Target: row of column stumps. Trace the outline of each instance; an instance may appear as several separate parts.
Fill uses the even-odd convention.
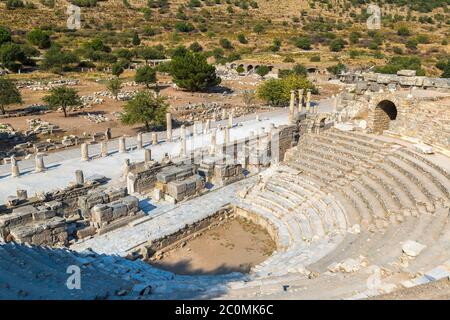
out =
[[[306,96],[305,100],[304,93],[304,89],[298,89],[298,96],[297,98],[295,90],[290,90],[290,96],[289,113],[288,115],[289,123],[293,123],[296,118],[296,114],[304,112],[303,111],[304,106],[306,113],[317,113],[317,107],[311,106],[311,91],[307,89]],[[295,107],[297,101],[297,109]]]
[[[108,157],[108,142],[111,138],[111,131],[109,127],[105,132],[105,136],[106,140],[100,142],[100,157]],[[228,114],[228,120],[227,124],[224,128],[224,144],[228,144],[230,141],[230,134],[229,129],[234,126],[233,119],[233,114]],[[38,152],[35,157],[35,172],[37,173],[45,171],[44,155]],[[187,151],[186,144],[186,128],[183,124],[180,129],[180,133],[181,149],[180,154],[186,156]],[[11,167],[11,176],[16,177],[20,176],[20,171],[17,159],[12,155],[10,159]],[[81,156],[81,161],[90,161],[88,142],[80,144]],[[172,117],[171,113],[166,113],[167,127],[167,141],[173,141],[172,130]],[[210,150],[211,154],[216,151],[217,139],[217,127],[211,130],[211,145]],[[122,136],[119,139],[119,153],[127,153],[126,138]],[[143,133],[137,133],[137,149],[144,149],[143,136]],[[207,134],[211,128],[211,120],[207,119],[205,123],[203,133]],[[158,135],[156,132],[152,132],[151,137],[153,146],[154,145],[158,144]],[[151,151],[145,148],[145,156],[146,162],[151,161]],[[226,110],[222,109],[222,114],[223,118],[226,118]],[[249,133],[251,137],[255,136],[253,131]],[[260,120],[259,115],[256,115],[256,121]],[[198,129],[193,131],[198,134]]]

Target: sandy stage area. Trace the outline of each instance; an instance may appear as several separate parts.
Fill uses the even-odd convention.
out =
[[[185,245],[174,249],[165,253],[161,259],[150,262],[153,266],[180,274],[223,274],[233,272],[249,272],[250,268],[262,262],[270,256],[275,249],[276,245],[264,229],[254,224],[239,218],[226,219],[222,224],[200,234],[199,236],[187,241]]]

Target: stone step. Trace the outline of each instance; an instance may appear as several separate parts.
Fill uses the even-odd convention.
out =
[[[341,192],[345,194],[346,198],[350,200],[352,202],[361,218],[361,227],[366,227],[366,229],[369,225],[373,224],[373,214],[361,197],[359,193],[357,193],[353,190],[351,186],[346,186],[342,188],[341,187]]]
[[[422,192],[420,188],[415,185],[414,181],[411,181],[409,177],[404,175],[402,172],[397,170],[397,168],[392,166],[387,163],[382,163],[378,166],[395,178],[395,180],[399,182],[404,188],[406,190],[410,193],[413,199],[414,203],[416,207],[421,207],[421,210],[427,210],[428,207],[431,213],[434,209],[430,202]]]
[[[406,186],[401,181],[397,179],[397,176],[393,175],[388,171],[381,166],[379,166],[369,171],[376,177],[378,177],[392,187],[391,191],[396,194],[396,198],[398,199],[399,203],[402,208],[415,208],[415,198]]]
[[[368,188],[362,183],[358,181],[352,181],[352,187],[353,191],[357,193],[373,216],[375,221],[379,219],[386,219],[386,210],[383,206],[382,202],[379,199],[374,193],[374,190]]]
[[[411,173],[418,185],[421,186],[423,191],[429,199],[434,200],[443,199],[447,199],[445,194],[439,186],[439,182],[430,174],[426,172],[420,167],[410,163],[404,161],[394,156],[389,156],[389,160],[395,163],[406,171]]]
[[[361,219],[362,219],[355,205],[352,201],[350,201],[342,191],[337,190],[332,193],[332,195],[343,207],[345,211],[346,217],[350,225],[349,227],[350,227],[356,224],[361,224]]]
[[[345,149],[346,149],[357,152],[361,154],[365,154],[370,155],[376,152],[378,153],[382,150],[380,149],[376,149],[369,147],[367,147],[360,143],[351,139],[336,139],[336,138],[325,135],[316,135],[313,139],[321,141],[327,144],[336,145],[338,145]]]
[[[378,151],[384,149],[385,147],[384,143],[382,144],[375,141],[370,141],[363,139],[347,134],[334,130],[327,130],[324,134],[324,135],[329,137],[335,139],[343,141],[350,141],[354,144],[357,144],[371,149],[374,151]]]
[[[399,151],[391,155],[394,157],[398,157],[402,161],[406,163],[411,166],[418,168],[420,170],[439,188],[443,195],[446,199],[450,199],[450,179],[449,179],[433,166],[431,166],[427,163],[423,161],[425,159],[419,159],[412,156],[406,153],[401,153],[401,150],[397,150]]]

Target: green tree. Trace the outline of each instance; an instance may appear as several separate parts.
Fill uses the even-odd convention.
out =
[[[340,63],[337,64],[329,67],[328,66],[327,71],[335,75],[337,75],[346,70],[346,66],[344,64]]]
[[[46,96],[42,99],[49,105],[50,108],[55,109],[61,107],[63,111],[65,117],[67,117],[67,107],[71,106],[75,106],[80,104],[80,98],[76,90],[72,88],[69,88],[65,86],[60,86],[62,87],[57,87],[50,89],[50,94]]]
[[[259,76],[261,76],[263,79],[270,71],[269,67],[268,67],[264,65],[257,67],[255,71]]]
[[[31,62],[28,57],[24,50],[24,46],[19,45],[14,43],[4,43],[0,48],[0,63],[5,67],[11,71],[16,72],[20,69],[22,65],[31,64]]]
[[[225,38],[221,38],[219,42],[220,45],[225,49],[233,49],[232,43],[227,39]]]
[[[41,64],[41,68],[45,70],[51,70],[52,72],[59,73],[73,69],[74,66],[80,62],[78,56],[71,52],[62,50],[61,46],[55,44],[51,46],[51,48],[44,53],[44,58]]]
[[[111,93],[117,100],[118,95],[120,92],[122,87],[122,83],[120,79],[116,78],[114,78],[108,81],[106,86],[107,88]]]
[[[140,92],[124,106],[124,112],[121,118],[122,122],[127,125],[144,124],[147,131],[150,130],[150,125],[158,126],[164,124],[165,116],[168,106],[166,97],[160,95],[156,96],[150,92],[144,91],[145,92]]]
[[[122,63],[121,62],[117,62],[113,64],[111,68],[111,72],[114,76],[119,77],[124,71],[124,67]]]
[[[345,46],[345,42],[342,38],[338,38],[333,40],[332,40],[330,44],[330,50],[334,52],[337,52],[342,51],[342,50]]]
[[[0,26],[0,47],[3,44],[11,41],[11,35],[10,31],[6,28],[2,26]]]
[[[135,75],[135,82],[145,84],[148,89],[150,85],[151,84],[156,83],[157,79],[156,74],[156,70],[147,65],[144,66],[139,68],[138,68]]]
[[[313,84],[305,77],[294,74],[292,74],[280,79],[271,79],[266,81],[260,85],[257,89],[256,93],[259,98],[264,100],[272,105],[281,106],[289,102],[291,90],[296,90],[301,89],[310,90],[314,93],[317,93],[317,90]]]
[[[38,28],[36,28],[27,33],[27,40],[33,45],[37,46],[41,49],[45,49],[49,48],[51,44],[50,35],[49,33]]]
[[[195,53],[191,51],[187,51],[184,55],[176,56],[171,60],[171,73],[175,84],[189,91],[202,91],[212,86],[220,84],[221,80],[216,74],[216,71],[214,66],[207,63],[206,57],[200,53]]]
[[[245,36],[245,35],[241,33],[237,35],[237,40],[242,44],[247,44],[248,42],[248,41]]]
[[[2,114],[5,114],[7,106],[12,105],[10,104],[22,103],[21,95],[19,91],[15,85],[12,81],[6,78],[2,77],[0,77],[0,110]]]
[[[402,26],[397,30],[397,34],[400,36],[410,36],[410,34],[411,34],[409,29],[405,26]]]
[[[189,47],[190,50],[194,52],[199,52],[203,51],[203,47],[197,42],[193,42],[195,43],[192,43]]]
[[[295,45],[299,48],[305,50],[310,50],[311,48],[311,42],[309,38],[310,37],[303,36],[302,37],[298,37],[295,41]]]
[[[132,43],[135,47],[136,46],[140,45],[141,41],[138,34],[135,32],[134,34],[133,32]]]

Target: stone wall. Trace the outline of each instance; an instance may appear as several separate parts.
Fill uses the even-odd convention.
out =
[[[445,149],[450,149],[450,102],[448,99],[445,101],[421,101],[413,99],[413,100],[405,101],[402,106],[397,119],[391,123],[390,130],[391,131],[400,135],[415,138],[422,142],[444,148]]]

